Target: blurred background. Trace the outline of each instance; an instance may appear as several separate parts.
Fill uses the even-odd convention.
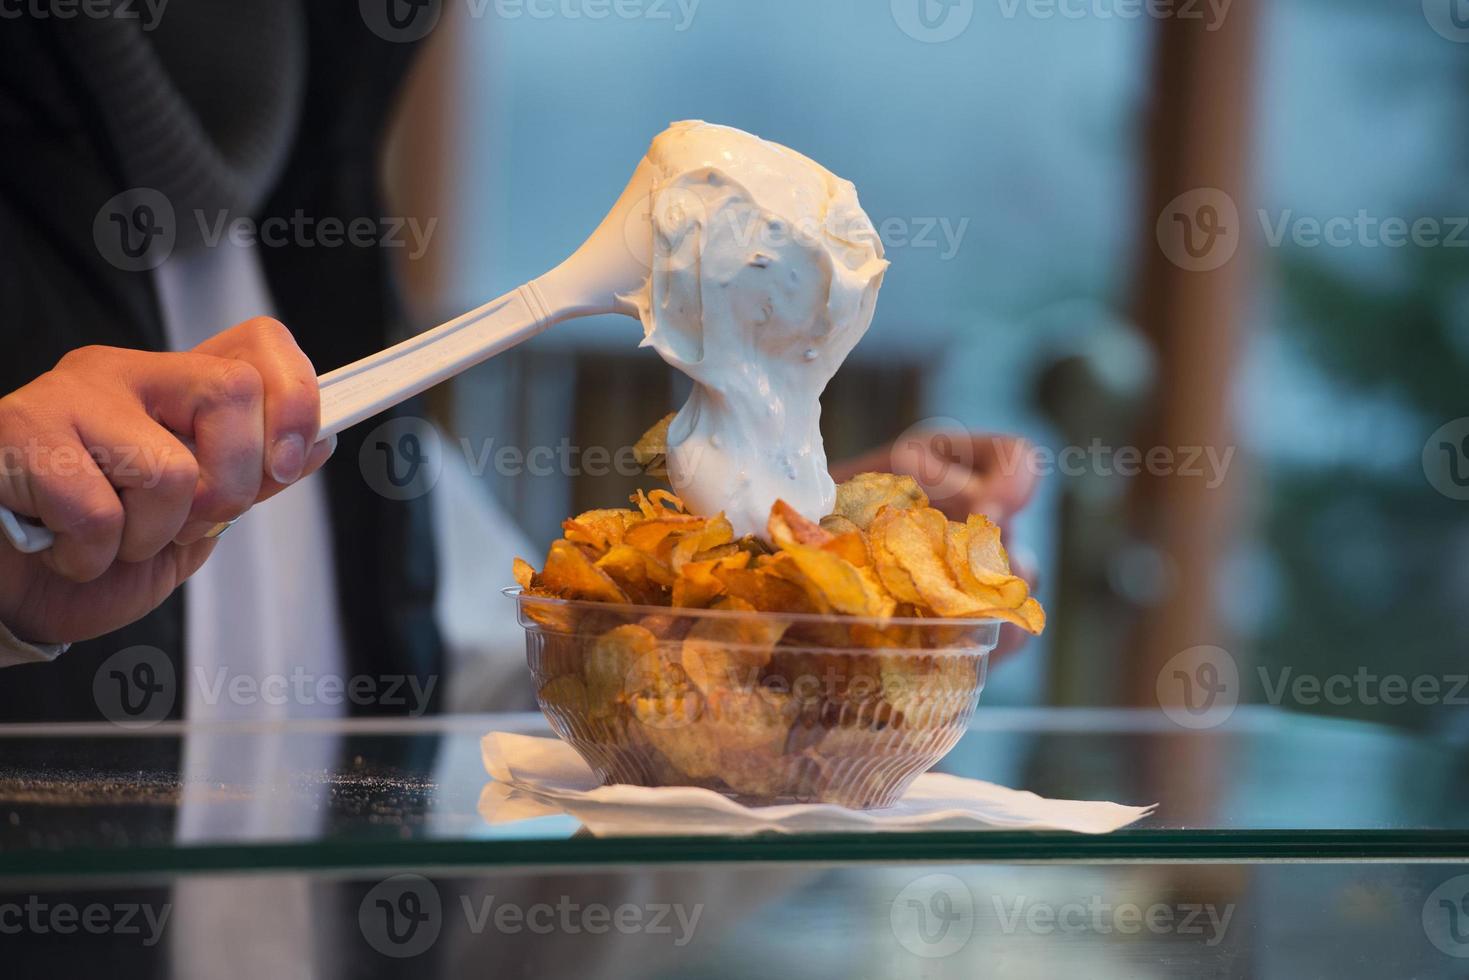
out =
[[[400,213],[438,218],[432,250],[403,264],[405,291],[418,329],[474,307],[559,262],[598,221],[654,135],[674,119],[705,118],[794,146],[855,182],[893,261],[872,329],[825,396],[824,419],[833,460],[881,445],[918,423],[1024,435],[1041,448],[1042,492],[1016,525],[1011,547],[1034,554],[1050,630],[993,671],[986,704],[1150,705],[1215,693],[1297,709],[1464,731],[1469,688],[1454,689],[1466,662],[1469,514],[1469,262],[1469,11],[1460,0],[1222,0],[1141,5],[1119,0],[624,0],[446,3],[400,111],[387,172]],[[438,393],[439,422],[475,447],[626,447],[684,397],[679,380],[640,339],[631,319],[569,322]],[[540,549],[569,512],[616,504],[642,480],[589,465],[536,474],[476,452],[470,466]],[[1437,680],[1437,697],[1380,698],[1386,675]],[[1291,685],[1300,676],[1357,678],[1346,697]]]

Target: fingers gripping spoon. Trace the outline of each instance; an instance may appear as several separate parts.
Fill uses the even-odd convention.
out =
[[[652,165],[645,158],[609,214],[578,250],[558,267],[477,309],[390,348],[320,377],[321,415],[319,438],[327,438],[382,412],[570,318],[616,313],[637,317],[636,307],[624,299],[645,284],[653,251],[650,212],[653,184]],[[55,541],[52,530],[0,506],[0,531],[19,552],[33,554],[49,549]]]

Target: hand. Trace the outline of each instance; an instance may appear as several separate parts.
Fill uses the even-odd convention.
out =
[[[22,640],[37,643],[76,642],[109,632],[145,616],[203,565],[216,543],[203,535],[321,467],[330,455],[335,441],[318,443],[319,393],[314,368],[282,324],[262,317],[233,327],[187,353],[153,353],[102,347],[81,348],[66,355],[53,370],[0,400],[0,504],[18,513],[40,518],[56,536],[54,547],[35,556],[21,555],[0,537],[0,621]]]
[[[1011,534],[1012,518],[1029,503],[1038,482],[1037,470],[1031,463],[1032,446],[1020,437],[1000,435],[974,435],[960,431],[937,431],[912,436],[832,467],[833,478],[841,482],[863,472],[888,472],[912,476],[930,497],[931,505],[945,513],[950,519],[963,521],[971,514],[984,514],[1001,526],[1005,546],[1011,551],[1012,570],[1035,588],[1038,578],[1022,552],[1017,554]],[[1004,626],[997,653],[1004,653],[1022,646],[1029,635],[1016,627]]]

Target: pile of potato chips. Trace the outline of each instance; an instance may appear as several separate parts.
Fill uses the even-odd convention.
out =
[[[597,602],[872,618],[880,623],[842,631],[849,641],[861,646],[903,645],[901,633],[880,625],[893,617],[999,619],[1037,634],[1044,628],[1045,614],[1023,580],[1011,572],[997,525],[978,514],[961,523],[947,520],[911,478],[868,472],[838,487],[835,512],[815,524],[779,500],[770,511],[767,543],[754,536],[736,539],[724,515],[690,515],[680,499],[664,489],[633,496],[634,509],[591,510],[563,523],[564,537],[553,543],[540,573],[522,559],[515,560],[515,578],[526,594]]]
[[[888,805],[956,743],[975,707],[995,627],[973,620],[1002,620],[1039,633],[1045,616],[1023,580],[1011,573],[996,525],[982,517],[948,522],[911,478],[868,473],[838,487],[836,511],[817,524],[777,501],[768,519],[768,540],[735,537],[726,518],[691,515],[677,497],[664,489],[633,496],[634,508],[590,511],[566,521],[540,572],[519,558],[515,564],[540,704],[553,726],[608,783],[702,786],[755,802],[832,802],[859,808]],[[537,599],[586,600],[566,605]]]

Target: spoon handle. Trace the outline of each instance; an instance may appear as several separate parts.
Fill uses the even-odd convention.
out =
[[[564,318],[564,314],[549,307],[536,281],[532,281],[479,308],[368,357],[323,375],[319,380],[321,395],[321,418],[319,438],[325,439],[388,409],[536,335]]]
[[[489,303],[401,343],[319,377],[321,408],[319,439],[325,439],[386,410],[534,336],[558,322],[583,311],[555,309],[548,305],[537,280],[533,280]],[[21,553],[34,554],[51,548],[55,535],[41,524],[0,506],[0,533]]]

